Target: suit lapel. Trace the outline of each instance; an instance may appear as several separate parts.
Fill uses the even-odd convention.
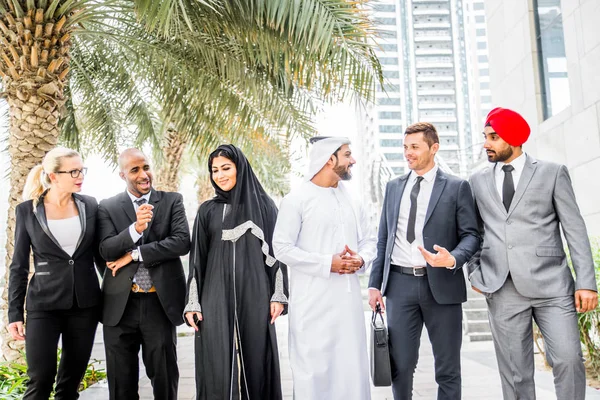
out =
[[[125,213],[128,217],[129,218],[131,223],[135,223],[137,219],[134,207],[130,197],[129,196],[126,190],[122,195],[121,205]]]
[[[496,166],[492,167],[489,167],[487,171],[485,172],[484,177],[492,200],[501,211],[504,215],[507,213],[503,203],[497,190],[496,184],[495,171]]]
[[[153,216],[151,220],[148,225],[147,229],[143,232],[143,238],[144,242],[146,242],[150,231],[154,221],[155,221],[158,215],[159,203],[161,199],[161,197],[160,193],[154,190],[153,189],[150,195],[149,204],[153,205],[154,207],[152,211],[153,211]]]
[[[34,212],[36,218],[41,227],[44,232],[51,240],[63,253],[67,254],[63,249],[59,242],[57,240],[52,234],[48,226],[47,222],[47,218],[45,213],[45,209],[43,201],[43,195],[39,201]]]
[[[427,210],[426,216],[424,222],[424,226],[426,225],[434,210],[440,198],[446,183],[446,177],[444,173],[439,169],[438,170],[435,180]]]
[[[407,180],[410,173],[399,178],[397,185],[392,194],[392,200],[390,203],[392,220],[390,221],[388,229],[389,235],[395,236],[397,228],[400,209],[400,204],[403,193],[406,186]]]
[[[86,214],[85,203],[80,199],[76,196],[74,194],[74,200],[76,205],[78,209],[80,223],[81,227],[81,231],[76,247],[74,254],[77,252],[81,243],[82,242],[86,232]]]
[[[537,167],[537,161],[531,157],[527,156],[521,176],[517,185],[516,191],[511,203],[508,214],[509,215],[513,212],[515,208],[523,196],[534,174]]]

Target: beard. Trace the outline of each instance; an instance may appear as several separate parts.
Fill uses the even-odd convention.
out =
[[[490,162],[503,162],[513,156],[513,151],[512,147],[508,146],[505,150],[499,152],[495,152],[495,150],[493,154],[487,154],[488,160]]]
[[[336,164],[333,169],[334,172],[339,176],[341,180],[349,180],[353,177],[350,170],[350,166],[346,166],[346,167]]]

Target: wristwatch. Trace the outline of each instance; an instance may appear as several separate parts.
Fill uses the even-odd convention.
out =
[[[134,262],[138,262],[139,260],[139,250],[137,249],[133,249],[135,250],[132,250],[130,254],[131,254],[132,259]]]

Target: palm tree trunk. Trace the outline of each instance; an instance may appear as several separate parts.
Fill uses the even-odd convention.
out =
[[[209,177],[207,173],[200,173],[196,180],[198,204],[202,204],[205,201],[210,199],[215,196],[215,191],[210,181]]]
[[[59,134],[59,109],[64,103],[64,88],[69,62],[70,32],[62,28],[68,20],[64,16],[58,20],[46,18],[44,9],[16,10],[12,2],[8,2],[11,8],[0,16],[0,74],[9,106],[10,124],[8,147],[11,163],[9,206],[9,212],[7,224],[5,287],[2,293],[2,327],[1,332],[3,357],[8,360],[17,360],[24,345],[13,340],[7,332],[7,287],[10,263],[12,258],[15,224],[15,207],[21,200],[21,195],[27,175],[32,167],[41,162],[46,153],[56,145]]]
[[[178,191],[180,184],[180,173],[182,162],[183,154],[188,144],[174,128],[168,128],[165,134],[164,141],[161,151],[163,156],[159,161],[154,182],[154,186],[157,190],[170,191],[174,192]]]

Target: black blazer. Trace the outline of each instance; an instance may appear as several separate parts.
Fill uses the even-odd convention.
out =
[[[8,312],[9,322],[24,321],[24,302],[26,298],[27,311],[50,310],[63,310],[72,308],[75,297],[80,308],[92,307],[101,304],[101,294],[97,275],[93,265],[95,255],[98,269],[102,274],[106,265],[99,257],[96,236],[97,201],[93,197],[77,194],[72,194],[78,210],[82,230],[75,253],[70,257],[62,248],[49,230],[42,195],[34,212],[32,199],[21,203],[16,207],[16,223],[13,258],[10,266],[9,287],[9,308]],[[30,254],[33,250],[34,267],[35,271],[28,284],[27,280],[30,269]]]
[[[424,246],[428,251],[436,253],[432,247],[436,244],[447,249],[456,258],[456,269],[452,270],[427,265],[427,276],[433,296],[439,304],[456,304],[466,301],[466,291],[465,278],[461,268],[479,248],[480,244],[477,221],[471,189],[467,181],[438,170],[427,211],[423,231]],[[401,199],[409,174],[390,181],[387,185],[378,233],[377,256],[373,263],[368,287],[381,288],[382,294],[386,292],[390,268],[391,257],[396,235]]]
[[[144,244],[139,246],[144,265],[148,268],[162,306],[169,320],[175,325],[182,325],[186,288],[184,272],[180,257],[188,253],[190,248],[190,232],[184,208],[182,194],[152,190],[149,203],[153,205],[153,218],[143,234]],[[137,220],[133,204],[126,191],[111,198],[101,201],[99,207],[99,220],[100,254],[108,261],[114,261],[138,246],[132,239],[129,232],[129,226]],[[132,262],[119,270],[114,278],[110,269],[105,271],[102,287],[104,301],[102,323],[108,326],[116,326],[121,319],[131,291],[132,281],[140,263]]]

